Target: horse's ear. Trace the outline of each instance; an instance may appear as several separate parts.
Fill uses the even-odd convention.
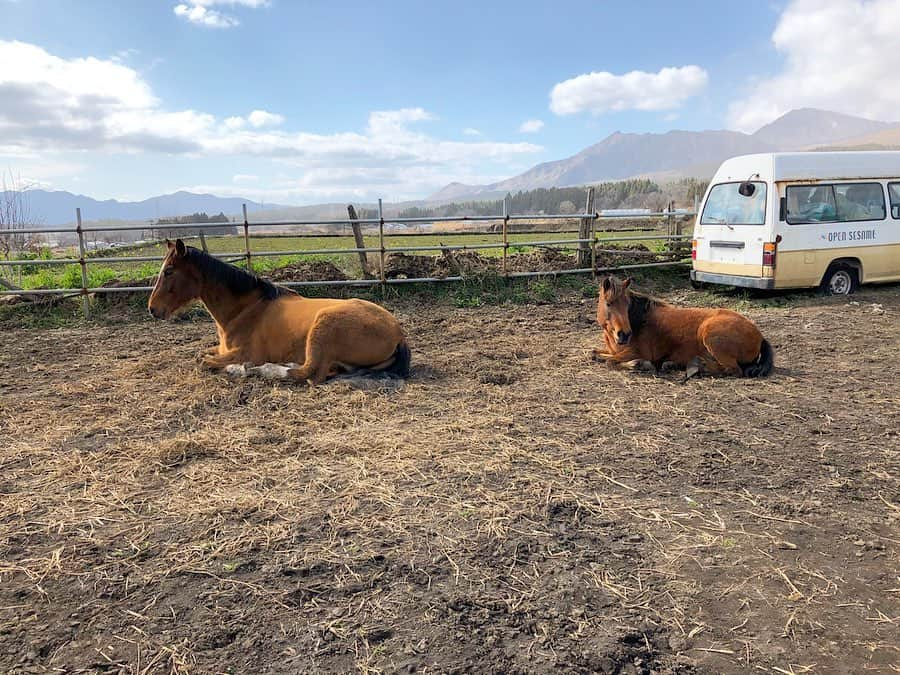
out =
[[[622,286],[623,290],[628,288],[631,284],[632,283],[632,279],[633,278],[629,277],[623,281]]]
[[[175,246],[175,243],[166,238],[165,241],[168,250],[172,250]]]
[[[611,292],[612,286],[612,278],[608,276],[603,279],[602,285],[602,290],[607,293]]]
[[[176,240],[175,245],[176,254],[179,256],[184,256],[186,253],[186,247],[183,241],[180,238]]]

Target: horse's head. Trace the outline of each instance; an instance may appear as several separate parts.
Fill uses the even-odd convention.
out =
[[[611,341],[619,345],[625,345],[629,343],[633,333],[629,317],[630,294],[626,291],[631,283],[630,277],[622,281],[612,276],[604,278],[601,284],[599,294],[597,316],[597,320]]]
[[[168,251],[164,260],[154,288],[149,299],[148,307],[152,316],[156,318],[167,319],[177,310],[190,301],[199,297],[201,289],[201,276],[196,267],[187,260],[188,254],[187,248],[182,240],[178,239],[174,243],[166,239]]]

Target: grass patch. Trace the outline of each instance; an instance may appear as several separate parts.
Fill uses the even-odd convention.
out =
[[[303,261],[326,261],[335,265],[352,278],[361,277],[357,253],[316,253],[316,251],[352,248],[356,245],[352,236],[325,237],[261,236],[250,237],[252,267],[254,272],[264,274],[285,266]],[[159,262],[114,262],[114,257],[134,257],[163,256],[166,251],[165,242],[90,252],[87,269],[89,285],[97,288],[111,279],[136,280],[154,276],[159,270]],[[12,282],[26,289],[47,288],[81,288],[80,265],[73,264],[62,267],[31,265],[5,271]],[[471,246],[503,243],[500,233],[442,233],[407,236],[386,235],[385,244],[388,249],[412,246]],[[206,237],[207,249],[214,254],[235,254],[229,261],[239,266],[245,266],[245,243],[242,235]],[[573,239],[577,233],[563,232],[552,234],[518,233],[509,235],[510,255],[532,252],[535,247],[523,245],[528,241]],[[621,243],[629,245],[643,244],[653,251],[665,251],[666,242],[648,239]],[[601,240],[621,237],[646,235],[646,232],[617,231],[597,233]],[[502,249],[477,249],[481,255],[494,258],[502,256]],[[368,235],[364,237],[365,247],[378,248],[378,236]],[[264,256],[252,255],[272,251],[302,251],[291,255]],[[190,245],[201,247],[200,238],[187,236],[183,239]],[[440,255],[439,249],[411,252],[415,255]],[[29,256],[45,260],[52,258],[50,250]],[[577,244],[555,246],[571,252],[577,248]],[[60,254],[65,257],[78,256],[72,249]],[[370,257],[377,258],[377,253],[369,253]]]

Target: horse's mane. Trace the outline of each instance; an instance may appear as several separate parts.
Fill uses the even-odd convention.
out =
[[[664,302],[646,295],[628,290],[629,303],[628,307],[629,321],[633,333],[636,337],[646,323],[649,315],[655,308],[667,304]]]
[[[262,294],[262,298],[266,300],[273,300],[283,295],[295,293],[289,289],[276,285],[269,281],[216,258],[201,250],[188,246],[186,250],[185,259],[192,264],[203,274],[204,278],[220,284],[236,295],[242,295],[258,289]]]

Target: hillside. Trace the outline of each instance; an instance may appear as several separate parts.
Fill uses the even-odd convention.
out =
[[[889,123],[870,120],[837,113],[806,108],[791,111],[756,131],[753,136],[772,146],[776,150],[794,150],[814,146],[829,145],[843,140],[875,133],[891,127]]]
[[[27,191],[27,196],[30,219],[39,225],[46,226],[67,224],[75,221],[76,208],[81,208],[83,221],[108,220],[139,221],[203,212],[213,214],[221,212],[234,217],[241,213],[243,204],[247,205],[248,211],[258,212],[264,205],[246,199],[220,197],[209,194],[198,194],[181,191],[136,202],[122,202],[115,200],[98,201],[90,197],[63,191],[50,191],[35,189]],[[276,205],[265,205],[265,209],[276,208]]]
[[[826,147],[815,149],[832,150],[900,150],[900,125],[893,125],[877,132],[844,140]]]
[[[848,139],[881,137],[877,135],[897,133],[891,124],[832,112],[807,108],[791,111],[752,134],[724,130],[692,131],[672,131],[665,133],[616,133],[568,158],[540,164],[517,176],[489,185],[468,185],[452,183],[430,197],[428,201],[437,201],[492,198],[506,193],[543,187],[560,187],[636,177],[665,177],[670,180],[685,177],[708,178],[719,163],[731,156],[759,152],[794,150],[835,144]]]

